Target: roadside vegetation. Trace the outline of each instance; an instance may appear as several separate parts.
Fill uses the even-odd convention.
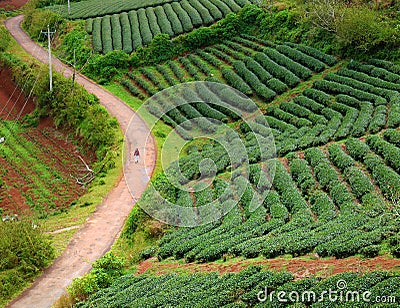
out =
[[[36,107],[34,112],[21,119],[20,124],[13,121],[2,121],[0,129],[2,134],[7,137],[7,142],[2,144],[1,155],[12,169],[2,171],[3,177],[8,171],[8,176],[15,176],[14,183],[28,202],[29,211],[20,213],[17,208],[12,212],[2,210],[2,219],[8,215],[13,219],[15,211],[19,213],[18,221],[1,222],[0,248],[2,252],[0,270],[0,283],[1,305],[5,304],[31,283],[63,250],[76,229],[52,234],[53,231],[82,225],[119,178],[122,167],[121,161],[122,137],[117,121],[109,116],[105,109],[99,105],[97,98],[87,93],[83,88],[76,84],[71,92],[71,81],[55,73],[53,93],[48,91],[48,82],[47,69],[30,58],[17,46],[4,27],[0,25],[0,66],[9,69],[16,84],[24,85],[23,89],[27,97],[35,97]],[[55,159],[61,163],[64,154],[72,157],[74,153],[66,153],[64,149],[56,148],[54,144],[49,145],[50,149],[39,147],[36,138],[30,133],[42,118],[50,117],[58,129],[62,130],[76,145],[80,150],[94,157],[92,166],[94,178],[81,186],[81,190],[86,194],[81,198],[69,196],[62,191],[60,181],[71,181],[69,173],[52,168]],[[1,195],[3,200],[3,192],[6,188],[1,180]],[[77,157],[74,164],[83,164]],[[53,152],[57,157],[50,158]],[[53,194],[52,189],[58,189]]]

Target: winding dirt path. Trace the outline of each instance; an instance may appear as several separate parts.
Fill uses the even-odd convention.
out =
[[[121,177],[116,187],[110,192],[102,203],[84,225],[73,237],[67,248],[31,287],[22,293],[20,297],[10,303],[9,307],[28,308],[26,307],[39,308],[49,307],[65,292],[65,288],[71,283],[73,278],[81,276],[91,269],[91,263],[108,251],[120,232],[126,219],[137,199],[145,189],[155,165],[156,151],[154,140],[147,126],[139,117],[135,116],[133,110],[122,101],[80,74],[76,80],[90,92],[96,95],[111,114],[117,118],[125,134],[125,139],[128,153],[132,153],[132,148],[138,147],[141,151],[143,158],[139,164],[134,164],[131,155],[127,155],[124,167],[125,177]],[[47,51],[34,43],[20,27],[23,17],[22,15],[6,20],[5,25],[17,42],[29,53],[40,61],[47,64],[48,58]],[[53,58],[53,68],[67,77],[72,77],[72,70],[57,59]],[[133,194],[137,198],[133,200],[126,181],[130,182],[130,188],[134,188]],[[127,130],[131,120],[135,130]]]

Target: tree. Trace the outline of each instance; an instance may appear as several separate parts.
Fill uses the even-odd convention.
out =
[[[308,2],[306,10],[307,15],[308,15],[311,22],[318,27],[330,32],[336,32],[337,26],[343,18],[343,2],[339,0],[312,0]]]

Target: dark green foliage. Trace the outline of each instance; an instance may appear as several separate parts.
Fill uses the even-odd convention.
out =
[[[371,121],[369,127],[369,131],[372,133],[376,133],[382,129],[385,125],[387,116],[386,117],[387,111],[387,109],[385,105],[379,105],[381,106],[377,106],[374,113]]]
[[[102,46],[101,27],[101,18],[95,18],[93,22],[93,27],[92,40],[93,48],[95,52],[101,52],[103,47]]]
[[[218,8],[218,7],[214,5],[211,1],[205,0],[199,0],[200,3],[206,8],[207,8],[212,17],[216,20],[223,18],[223,16],[221,12]]]
[[[110,16],[106,16],[102,18],[101,22],[101,26],[102,46],[102,50],[104,54],[106,54],[111,51],[113,50],[112,41],[111,16],[110,18]]]
[[[387,129],[383,134],[384,139],[393,144],[397,146],[398,147],[400,147],[400,131],[395,129]]]
[[[374,190],[374,188],[372,184],[366,175],[359,169],[355,167],[350,167],[344,172],[345,176],[349,182],[350,185],[353,193],[359,199],[368,193],[372,193]]]
[[[257,53],[254,59],[266,70],[275,77],[280,79],[281,80],[287,85],[290,87],[293,87],[297,85],[300,81],[300,79],[295,75],[294,74],[283,67],[277,64],[264,54],[262,53]]]
[[[233,65],[238,75],[243,78],[244,81],[254,89],[255,93],[264,99],[268,102],[272,101],[276,94],[275,92],[270,89],[269,89],[263,84],[260,81],[256,75],[246,68],[245,64],[241,61],[236,61]]]
[[[93,28],[93,20],[94,19],[90,18],[86,20],[85,25],[85,29],[87,33],[88,31],[88,34],[92,34]]]
[[[148,23],[153,37],[157,36],[156,35],[161,33],[161,30],[158,24],[157,18],[155,14],[153,6],[148,8],[146,8],[146,14]]]
[[[231,69],[227,68],[222,68],[221,72],[223,76],[229,85],[243,93],[247,95],[251,95],[252,94],[252,90],[251,89],[244,80]]]
[[[323,62],[330,66],[332,66],[336,64],[337,63],[337,59],[333,56],[322,52],[321,51],[311,47],[305,45],[299,44],[288,44],[289,46],[294,47],[300,51],[306,54]]]
[[[233,12],[231,11],[233,10],[226,5],[226,0],[210,0],[211,3],[218,7],[218,8],[222,13],[225,17],[230,13]]]
[[[308,166],[307,162],[305,160],[299,159],[294,159],[294,160],[290,162],[290,170],[292,177],[296,182],[298,186],[303,192],[304,194],[308,194],[312,191],[316,189],[316,182],[311,171]]]
[[[179,33],[175,33],[172,27],[171,23],[168,18],[166,14],[165,8],[161,6],[158,6],[154,8],[155,16],[156,14],[157,19],[161,32],[167,34],[171,37]]]
[[[334,205],[332,201],[326,193],[321,191],[316,191],[318,192],[313,193],[310,198],[310,202],[312,211],[317,215],[319,220],[322,221],[329,221],[335,218],[337,214],[336,215],[336,210]]]
[[[400,172],[400,148],[399,148],[394,145],[375,135],[370,135],[367,139],[367,143],[370,148],[375,152],[383,157],[388,164],[393,167],[395,171]]]
[[[253,59],[249,57],[246,57],[244,61],[245,63],[247,68],[252,72],[257,75],[257,76],[262,83],[266,84],[269,80],[273,78],[271,74],[266,70],[257,62]]]
[[[210,64],[218,68],[224,63],[218,59],[218,58],[211,54],[199,49],[199,50],[196,51],[196,54],[206,61]]]
[[[148,19],[146,14],[146,10],[144,9],[139,9],[137,12],[138,24],[143,45],[145,45],[145,46],[150,44],[153,38],[153,35],[150,28]],[[137,28],[133,28],[131,24],[132,30],[137,30]]]
[[[172,86],[177,84],[177,80],[174,79],[171,73],[167,68],[166,66],[158,65],[156,67],[158,71],[168,83],[171,87]]]
[[[181,1],[180,2],[180,6],[181,4],[183,10],[186,11],[190,18],[192,23],[193,27],[198,27],[202,25],[203,23],[202,17],[201,16],[197,10],[187,1],[189,0],[183,0]]]
[[[140,99],[144,99],[144,96],[140,90],[136,86],[131,83],[129,79],[123,78],[122,77],[121,82],[120,80],[121,84],[129,90],[131,94],[140,98]]]
[[[351,134],[352,136],[357,137],[364,135],[372,118],[373,108],[372,104],[371,104],[367,102],[363,102],[362,104],[361,102],[361,107],[358,118],[357,119],[354,123],[353,130],[352,128]]]
[[[186,11],[184,10],[183,9],[180,4],[176,2],[172,2],[171,4],[172,8],[178,17],[182,25],[183,31],[185,32],[189,32],[193,30],[193,25],[190,17]]]
[[[140,47],[144,44],[141,36],[140,31],[138,31],[139,27],[139,22],[138,15],[137,11],[132,11],[128,13],[130,23],[132,39],[133,49],[135,50]]]
[[[195,79],[193,80],[199,80],[203,79],[201,78],[199,70],[195,67],[187,57],[183,57],[179,58],[180,62],[188,73]]]
[[[302,64],[312,70],[316,72],[320,72],[324,70],[325,68],[325,64],[320,61],[319,60],[305,54],[288,46],[282,45],[276,47],[276,49],[290,58]]]
[[[168,61],[167,63],[171,69],[171,70],[180,82],[185,82],[184,75],[184,74],[182,70],[177,64],[175,61]]]
[[[165,11],[166,16],[168,19],[172,28],[173,33],[176,35],[178,35],[184,32],[181,22],[178,16],[175,12],[170,4],[168,3],[163,6],[163,10]]]
[[[279,79],[275,78],[270,78],[272,79],[268,80],[266,84],[268,88],[269,88],[277,94],[281,94],[287,91],[288,89],[288,88],[285,83],[281,82]]]
[[[120,20],[122,31],[122,50],[127,53],[131,53],[133,49],[132,40],[132,34],[131,36],[132,30],[130,24],[128,13],[121,13],[120,16]]]
[[[276,62],[278,64],[285,67],[301,79],[305,80],[309,78],[311,76],[312,72],[311,70],[305,67],[297,62],[294,61],[284,55],[280,53],[275,49],[273,49],[268,47],[264,49],[264,53],[272,60]]]
[[[201,17],[203,26],[204,25],[210,25],[214,22],[214,18],[212,16],[209,12],[208,9],[203,6],[199,1],[194,0],[190,0],[188,1],[192,8],[196,10]]]
[[[337,144],[334,144],[328,147],[329,157],[332,162],[336,166],[343,172],[348,168],[352,166],[354,166],[354,162],[352,158],[345,153],[341,147]]]
[[[346,142],[346,148],[348,152],[355,160],[362,161],[367,153],[369,152],[369,147],[358,139],[354,138],[349,138]]]
[[[207,76],[211,76],[212,73],[210,69],[206,63],[200,58],[196,55],[189,54],[187,57],[192,63],[194,65],[202,72]]]
[[[120,15],[113,15],[111,16],[111,20],[112,38],[113,50],[122,50],[122,31],[120,22],[119,17],[120,19]]]

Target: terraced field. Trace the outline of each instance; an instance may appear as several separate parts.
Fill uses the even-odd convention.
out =
[[[23,128],[21,124],[13,121],[2,122],[0,129],[0,135],[6,137],[6,142],[0,146],[0,163],[3,167],[0,185],[0,195],[1,207],[4,213],[28,214],[32,211],[41,214],[69,207],[71,203],[85,192],[72,176],[79,178],[85,175],[85,168],[78,156],[72,153],[77,150],[73,145],[65,141],[65,136],[48,127],[40,130]]]
[[[327,295],[322,294],[326,290],[332,290],[338,297],[337,303],[341,303],[345,307],[365,307],[362,298],[365,291],[371,292],[368,297],[368,304],[374,304],[374,307],[390,307],[384,305],[395,305],[392,300],[399,296],[400,278],[397,274],[390,274],[386,272],[372,272],[364,274],[350,273],[339,274],[324,280],[313,278],[294,280],[292,274],[285,272],[276,273],[262,270],[258,267],[250,267],[236,274],[219,275],[215,273],[184,275],[163,275],[158,277],[142,275],[137,277],[129,275],[119,278],[113,285],[91,297],[87,302],[77,305],[77,307],[105,307],[109,305],[116,307],[132,307],[132,305],[140,307],[158,307],[162,306],[185,307],[287,307],[294,305],[298,307],[330,307],[334,305]],[[340,293],[343,298],[350,298],[348,292],[354,292],[354,300],[345,304],[346,300],[340,300]],[[377,300],[377,296],[381,299],[385,297],[387,302],[381,305]],[[279,291],[287,292],[282,296],[276,296]],[[344,280],[347,289],[342,289],[341,284]],[[288,289],[293,294],[290,298]],[[189,290],[191,296],[186,296]],[[269,293],[265,295],[267,288]]]
[[[225,83],[247,95],[264,103],[269,103],[277,96],[297,86],[302,82],[310,79],[315,73],[319,73],[336,64],[336,58],[326,55],[314,49],[299,45],[278,45],[249,36],[235,37],[229,41],[202,49],[193,54],[188,55],[155,67],[143,67],[127,75],[121,82],[134,95],[144,99],[170,86],[189,81],[212,81]]]
[[[172,186],[162,188],[162,195],[182,206],[198,208],[213,202],[220,209],[228,207],[233,196],[222,194],[228,183],[224,180],[230,177],[242,194],[238,203],[224,218],[215,223],[193,228],[181,228],[165,236],[160,242],[156,254],[160,260],[171,257],[188,261],[207,262],[227,256],[242,256],[250,259],[259,256],[270,258],[282,255],[300,256],[313,252],[322,257],[333,256],[340,258],[361,254],[369,257],[376,256],[383,247],[397,256],[400,247],[397,240],[399,229],[397,212],[388,202],[398,202],[400,187],[400,138],[398,129],[400,122],[400,67],[384,61],[372,60],[367,65],[353,61],[346,65],[330,69],[336,62],[334,58],[307,47],[299,45],[276,45],[250,37],[234,39],[221,45],[213,46],[162,65],[142,68],[127,75],[120,82],[133,94],[143,99],[173,85],[188,81],[205,80],[226,83],[254,98],[262,108],[267,124],[260,119],[248,127],[241,119],[244,112],[251,112],[253,107],[245,99],[238,97],[233,99],[219,90],[216,83],[191,87],[184,95],[187,104],[177,101],[169,105],[162,99],[152,99],[148,106],[149,111],[176,129],[184,139],[191,140],[192,127],[186,125],[187,120],[203,117],[196,127],[206,133],[214,131],[214,120],[233,124],[239,137],[224,136],[226,142],[244,144],[250,165],[250,173],[248,178],[242,176],[242,170],[231,171],[229,155],[220,144],[212,142],[204,146],[192,147],[173,169],[179,166],[184,174],[178,181],[183,185],[204,176],[198,167],[203,159],[209,158],[216,163],[216,177],[209,186],[191,195]],[[306,86],[297,88],[292,99],[288,98],[277,104],[268,104],[281,94],[311,78]],[[274,138],[278,158],[273,159],[273,154],[266,145]],[[262,199],[262,207],[252,204],[255,195]],[[226,104],[225,108],[212,103],[217,101]],[[270,175],[273,168],[275,175],[272,180]]]
[[[65,6],[56,6],[49,8],[72,19],[86,19],[86,31],[92,35],[93,48],[95,52],[101,52],[105,54],[113,50],[121,50],[130,53],[140,47],[150,44],[154,37],[159,33],[167,34],[172,37],[189,32],[198,27],[210,25],[223,18],[230,13],[239,11],[243,6],[253,2],[249,0],[223,0],[199,1],[191,0],[167,1],[163,0],[147,2],[116,1],[111,5],[106,2],[94,2],[89,0],[71,4],[71,15],[65,14]]]

